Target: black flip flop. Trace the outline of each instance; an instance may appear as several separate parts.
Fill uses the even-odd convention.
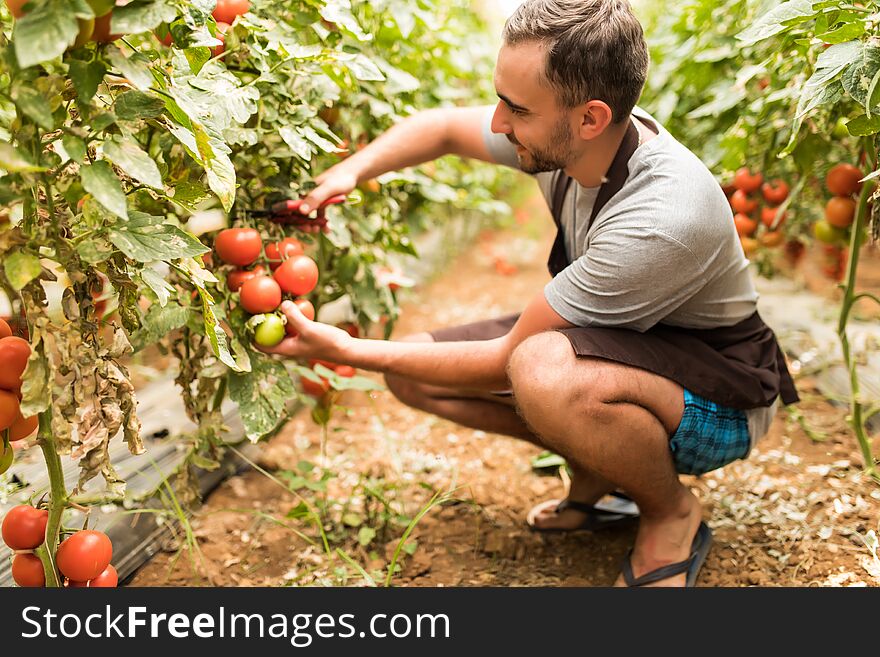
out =
[[[633,576],[631,560],[632,548],[627,552],[622,564],[621,569],[626,585],[632,587],[638,587],[657,582],[682,573],[687,573],[686,582],[686,587],[694,587],[698,575],[706,558],[712,543],[712,531],[705,522],[701,522],[693,541],[690,556],[686,560],[676,563],[666,565],[644,574],[637,578]]]
[[[633,500],[623,493],[615,491],[609,494],[617,500],[613,507],[626,507],[625,511],[621,508],[604,508],[598,504],[593,505],[568,499],[564,499],[556,506],[555,513],[560,513],[568,508],[584,513],[585,517],[582,523],[572,528],[542,528],[535,526],[531,513],[527,519],[527,525],[534,531],[544,533],[565,533],[585,531],[593,532],[632,524],[639,519],[638,509]]]

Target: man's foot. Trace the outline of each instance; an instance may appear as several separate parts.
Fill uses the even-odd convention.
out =
[[[566,499],[561,501],[555,499],[542,502],[531,509],[527,517],[527,523],[534,531],[551,532],[594,531],[634,523],[638,518],[638,507],[633,501],[621,493],[612,493],[603,497],[593,504]]]
[[[711,541],[711,533],[708,537],[702,536],[703,540],[695,541],[701,522],[701,506],[696,497],[686,489],[682,488],[681,498],[669,513],[661,517],[650,517],[642,516],[637,537],[630,559],[632,577],[637,580],[641,577],[664,566],[685,561],[689,558],[695,545],[707,550],[709,545],[704,540]],[[684,587],[687,581],[687,572],[681,572],[675,575],[646,585],[653,586]],[[626,586],[622,572],[615,582],[615,586]],[[705,550],[700,556],[705,557]]]

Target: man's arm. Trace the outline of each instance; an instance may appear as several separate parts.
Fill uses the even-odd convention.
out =
[[[482,123],[489,106],[464,108],[440,108],[423,111],[406,118],[388,130],[366,146],[324,172],[314,179],[319,184],[304,200],[305,212],[315,208],[332,196],[350,193],[357,184],[387,172],[419,164],[449,154],[479,159],[488,162],[496,161],[485,145],[482,133]]]
[[[430,343],[415,343],[353,338],[341,329],[307,320],[291,301],[282,304],[282,310],[299,334],[297,338],[287,338],[277,346],[263,351],[294,357],[319,358],[347,364],[364,369],[401,375],[425,383],[447,387],[498,390],[510,388],[505,368],[515,348],[528,337],[547,330],[574,326],[562,318],[549,306],[542,292],[534,297],[510,332],[504,336],[492,340]]]

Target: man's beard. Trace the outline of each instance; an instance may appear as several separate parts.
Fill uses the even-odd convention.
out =
[[[563,169],[571,160],[572,152],[569,128],[565,121],[560,121],[556,126],[549,140],[548,146],[543,149],[526,149],[529,162],[524,159],[525,155],[517,154],[521,170],[526,173],[532,174]],[[507,137],[510,141],[525,148],[510,136]]]

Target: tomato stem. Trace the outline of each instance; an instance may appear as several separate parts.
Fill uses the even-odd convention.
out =
[[[67,509],[68,502],[61,461],[51,435],[51,411],[47,410],[39,414],[39,420],[38,443],[43,453],[47,466],[50,483],[49,515],[47,524],[45,541],[36,552],[43,563],[46,579],[46,587],[60,587],[61,583],[55,564],[55,556],[63,512]]]

